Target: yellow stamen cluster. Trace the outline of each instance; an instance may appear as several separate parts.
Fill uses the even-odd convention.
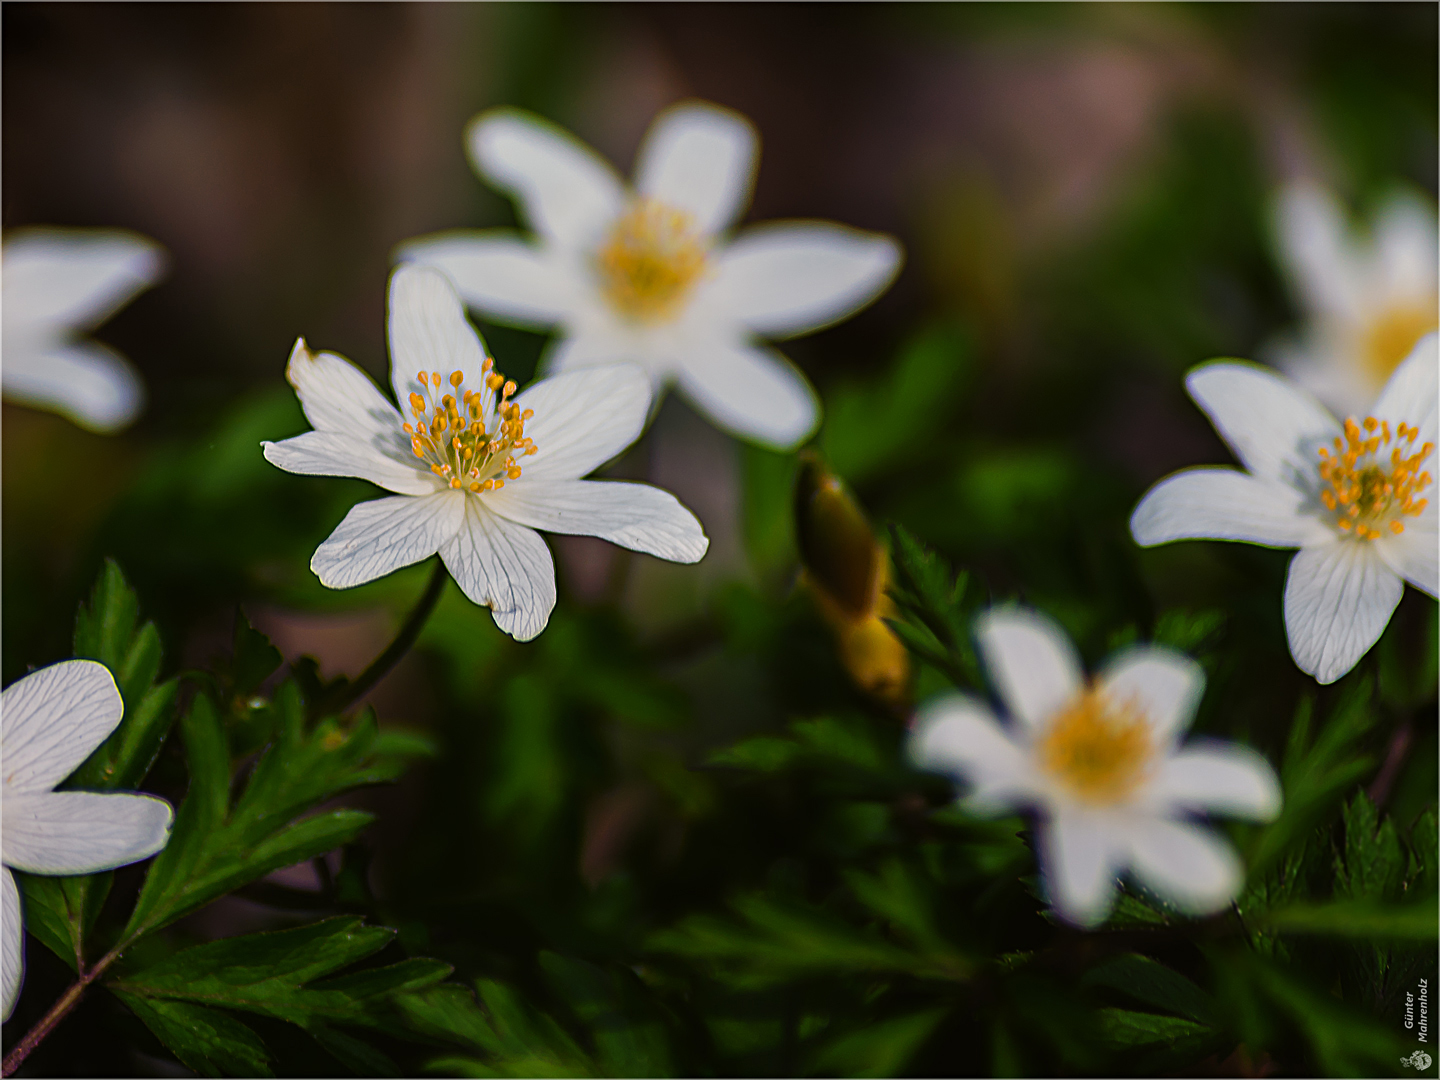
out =
[[[1095,688],[1082,693],[1054,719],[1036,745],[1037,758],[1042,767],[1079,799],[1093,804],[1109,804],[1123,800],[1139,785],[1155,752],[1150,725],[1142,712],[1115,701]]]
[[[1388,422],[1369,417],[1359,424],[1353,417],[1344,422],[1344,439],[1335,437],[1333,454],[1329,447],[1320,447],[1319,477],[1329,486],[1323,487],[1319,497],[1326,508],[1336,514],[1336,527],[1360,539],[1373,540],[1383,535],[1385,530],[1397,535],[1404,531],[1403,517],[1419,515],[1429,501],[1416,495],[1431,483],[1431,475],[1419,469],[1435,448],[1429,441],[1415,447],[1418,429],[1401,422],[1393,433]]]
[[[626,317],[645,322],[660,320],[674,314],[706,267],[707,249],[703,236],[695,229],[693,215],[643,196],[617,221],[607,241],[595,258],[604,291],[611,302]]]
[[[1410,353],[1421,337],[1440,326],[1440,314],[1433,303],[1428,306],[1420,304],[1392,308],[1383,312],[1369,324],[1365,331],[1362,345],[1364,362],[1369,369],[1377,384],[1382,384]]]
[[[535,454],[537,447],[524,433],[524,423],[533,416],[533,410],[523,410],[510,401],[517,385],[492,369],[493,361],[486,357],[482,368],[483,390],[465,389],[463,372],[454,370],[445,381],[439,372],[416,373],[424,393],[410,393],[409,402],[413,420],[403,424],[416,456],[429,464],[430,470],[454,489],[466,489],[475,493],[495,490],[522,474],[517,458]],[[440,393],[447,381],[452,392]]]

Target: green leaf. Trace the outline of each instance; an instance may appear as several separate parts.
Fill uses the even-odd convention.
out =
[[[253,628],[243,612],[237,608],[233,636],[233,654],[231,674],[235,692],[240,695],[252,694],[265,680],[279,668],[283,661],[282,654],[272,644],[267,636]]]
[[[1132,953],[1113,957],[1087,972],[1082,979],[1082,985],[1100,986],[1115,990],[1139,1002],[1186,1018],[1199,1024],[1213,1026],[1218,1023],[1216,1008],[1212,997],[1186,977],[1146,956]]]
[[[949,1008],[936,1008],[868,1024],[863,1029],[846,1034],[828,1043],[816,1053],[809,1071],[844,1076],[869,1077],[888,1077],[902,1074],[909,1062],[949,1012]]]
[[[1381,822],[1377,808],[1362,789],[1344,806],[1343,815],[1345,837],[1343,853],[1335,860],[1335,896],[1353,899],[1393,899],[1399,894],[1405,869],[1405,860],[1394,824],[1388,816]]]
[[[590,1033],[600,1067],[606,1075],[629,1077],[669,1076],[675,1074],[663,1024],[641,1013],[634,995],[625,994],[625,984],[612,973],[580,960],[550,952],[542,952],[539,959],[548,980]]]
[[[922,880],[917,872],[897,859],[889,859],[874,876],[854,869],[842,871],[846,882],[858,899],[909,939],[923,951],[959,960],[934,925],[933,902],[927,882]]]
[[[1213,1029],[1204,1024],[1181,1018],[1114,1008],[1101,1008],[1095,1014],[1097,1034],[1104,1041],[1115,1047],[1126,1048],[1165,1046],[1175,1048],[1181,1043],[1192,1043],[1197,1047],[1213,1037]]]
[[[35,875],[19,871],[13,871],[24,898],[24,928],[70,966],[72,971],[78,971],[83,945],[81,908],[72,906],[72,899],[65,887],[65,879],[44,875]]]
[[[980,667],[970,640],[970,623],[981,600],[980,591],[965,571],[953,576],[943,559],[928,550],[902,526],[893,525],[891,529],[894,542],[892,557],[895,574],[891,595],[905,617],[905,622],[892,622],[908,647],[916,647],[917,655],[938,667],[958,685],[982,686]],[[908,623],[917,633],[905,634],[899,628]]]
[[[202,1076],[273,1076],[268,1053],[261,1039],[246,1025],[222,1012],[184,1001],[154,1000],[116,989],[117,996],[188,1069]]]
[[[1386,905],[1369,900],[1348,900],[1325,904],[1297,904],[1269,912],[1261,918],[1259,925],[1277,933],[1319,935],[1366,940],[1436,941],[1440,918],[1435,896],[1426,900],[1400,905]]]
[[[431,1070],[473,1076],[532,1077],[589,1077],[602,1075],[595,1064],[557,1022],[527,1004],[514,990],[497,981],[478,979],[479,1002],[461,987],[448,985],[396,999],[410,1029],[457,1044],[479,1058],[446,1057],[431,1064]]]

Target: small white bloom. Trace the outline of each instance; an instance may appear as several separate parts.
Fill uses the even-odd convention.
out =
[[[1280,791],[1272,769],[1261,755],[1235,744],[1212,742],[1178,745],[1203,693],[1204,672],[1188,657],[1160,647],[1133,647],[1116,656],[1093,682],[1088,685],[1073,646],[1052,620],[1025,609],[990,610],[977,621],[977,637],[990,679],[1013,721],[1002,726],[983,703],[964,694],[947,695],[928,704],[918,716],[910,741],[911,756],[922,769],[952,774],[972,786],[966,807],[990,815],[1025,806],[1038,811],[1037,850],[1047,895],[1061,917],[1080,926],[1093,926],[1104,920],[1112,904],[1116,878],[1128,869],[1151,890],[1184,910],[1199,914],[1216,910],[1232,899],[1242,880],[1242,867],[1228,844],[1191,818],[1208,812],[1265,820],[1279,812]]]
[[[7,400],[60,413],[84,428],[109,434],[133,422],[143,405],[144,390],[138,374],[122,356],[98,342],[80,340],[80,335],[103,322],[135,295],[158,280],[166,262],[160,248],[152,242],[130,233],[82,229],[25,229],[7,237],[0,260],[0,297],[3,301],[3,334],[0,338],[3,366],[0,382]]]
[[[1276,225],[1281,259],[1309,321],[1299,341],[1278,346],[1275,356],[1284,371],[1341,415],[1356,414],[1373,400],[1400,362],[1410,354],[1421,337],[1440,326],[1440,304],[1437,300],[1437,261],[1440,257],[1440,238],[1434,211],[1418,194],[1394,194],[1379,210],[1369,236],[1351,230],[1344,211],[1331,193],[1311,183],[1296,183],[1283,190],[1277,202]]]
[[[1433,597],[1437,595],[1437,507],[1426,494],[1433,480],[1426,468],[1436,441],[1437,335],[1427,335],[1396,370],[1365,418],[1339,421],[1300,387],[1262,367],[1238,362],[1207,362],[1190,371],[1186,388],[1248,471],[1219,467],[1192,468],[1163,479],[1146,494],[1131,515],[1131,532],[1141,546],[1193,538],[1243,541],[1278,548],[1300,548],[1288,569],[1284,609],[1289,647],[1298,666],[1325,685],[1345,675],[1380,637],[1401,597],[1405,580]]]
[[[819,416],[814,391],[785,357],[754,339],[792,337],[839,321],[870,302],[892,281],[901,261],[900,247],[892,238],[825,222],[784,222],[754,227],[731,239],[726,233],[750,201],[758,138],[744,117],[717,107],[691,102],[669,109],[655,120],[639,153],[634,186],[630,189],[595,152],[537,117],[515,109],[495,109],[473,120],[466,135],[472,162],[483,178],[514,195],[537,235],[533,240],[498,230],[441,234],[404,245],[400,256],[447,271],[468,304],[490,317],[536,328],[562,327],[563,336],[546,361],[550,370],[561,370],[614,361],[635,361],[645,366],[658,390],[670,381],[717,425],[737,435],[780,448],[795,446],[813,430]]]
[[[83,875],[125,865],[153,855],[167,844],[173,814],[169,804],[155,797],[122,792],[52,791],[110,735],[122,718],[124,702],[107,667],[91,660],[71,660],[34,671],[0,693],[0,756],[3,760],[3,793],[0,798],[0,887],[3,891],[0,931],[3,947],[3,1019],[10,1018],[23,978],[23,929],[18,888],[9,868],[45,875]]]
[[[411,418],[407,421],[361,369],[333,353],[312,353],[300,339],[286,371],[314,430],[282,442],[263,442],[266,460],[293,473],[359,477],[398,494],[356,505],[315,553],[310,566],[327,588],[352,588],[439,553],[450,573],[473,603],[490,607],[497,625],[520,641],[532,639],[544,629],[556,599],[553,561],[537,530],[597,537],[672,561],[696,563],[709,546],[698,520],[669,493],[644,483],[581,480],[639,437],[650,405],[650,385],[635,365],[613,365],[566,373],[536,383],[515,397],[516,385],[496,372],[449,281],[435,269],[402,265],[391,277],[388,322],[393,392]]]

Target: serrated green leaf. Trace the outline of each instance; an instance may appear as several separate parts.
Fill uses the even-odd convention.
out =
[[[273,645],[266,635],[254,629],[243,612],[237,608],[233,634],[233,657],[231,663],[231,675],[236,693],[240,695],[252,694],[283,662],[283,656]]]
[[[1394,824],[1387,815],[1382,821],[1377,809],[1362,789],[1344,807],[1342,817],[1345,835],[1343,852],[1337,857],[1335,893],[1337,898],[1381,900],[1395,898],[1399,893],[1405,869],[1405,860]]]
[[[936,1008],[867,1024],[863,1029],[849,1033],[829,1042],[816,1053],[809,1071],[844,1076],[869,1077],[888,1077],[902,1074],[911,1058],[915,1055],[949,1012],[949,1008]]]
[[[398,998],[396,1002],[412,1030],[461,1045],[479,1058],[447,1057],[432,1063],[429,1071],[458,1072],[463,1075],[513,1077],[587,1077],[601,1075],[591,1060],[557,1022],[526,1004],[515,991],[499,982],[482,979],[476,983],[479,1000],[460,987],[449,985]]]
[[[78,971],[79,958],[83,945],[80,910],[72,907],[61,878],[13,871],[24,898],[24,914],[25,928],[70,967],[72,971]]]
[[[117,728],[70,778],[64,786],[71,789],[88,790],[134,789],[144,780],[170,731],[175,715],[174,708],[179,688],[179,679],[171,679],[160,685],[148,688],[141,697],[127,699],[125,715]]]
[[[268,1053],[262,1041],[249,1027],[225,1013],[189,1002],[151,999],[116,989],[116,995],[188,1069],[202,1076],[273,1076]]]
[[[1269,912],[1260,921],[1261,926],[1278,933],[1319,935],[1367,940],[1396,940],[1435,941],[1440,923],[1440,915],[1435,896],[1426,900],[1402,904],[1385,905],[1371,900],[1348,900],[1325,904],[1297,904]]]
[[[1164,1016],[1115,1008],[1101,1008],[1095,1014],[1096,1031],[1099,1038],[1114,1047],[1123,1049],[1167,1047],[1172,1049],[1197,1048],[1212,1039],[1215,1031],[1207,1025],[1173,1016]]]
[[[541,952],[540,964],[549,981],[590,1033],[601,1069],[608,1076],[643,1077],[673,1075],[671,1056],[663,1026],[652,1018],[638,1015],[633,1002],[625,1002],[623,987],[615,975],[589,963],[550,952]]]
[[[74,642],[75,657],[98,660],[117,674],[124,666],[139,614],[138,599],[127,583],[118,565],[112,559],[106,559],[100,575],[92,591],[89,607],[83,605],[77,615]]]
[[[926,885],[915,870],[896,859],[889,859],[876,875],[852,869],[843,872],[846,883],[859,900],[906,936],[918,947],[928,953],[949,955],[955,952],[938,932],[934,923],[933,902]]]
[[[1118,991],[1142,1003],[1211,1027],[1218,1023],[1216,1008],[1212,997],[1186,977],[1146,956],[1132,953],[1113,957],[1087,972],[1082,979],[1082,985],[1101,986]]]
[[[403,1075],[398,1065],[390,1057],[364,1041],[323,1024],[312,1024],[307,1030],[317,1043],[339,1062],[358,1076],[398,1077]]]

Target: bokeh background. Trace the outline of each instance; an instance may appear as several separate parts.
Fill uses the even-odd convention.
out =
[[[1200,727],[1275,749],[1304,680],[1286,654],[1279,599],[1286,555],[1238,545],[1192,544],[1139,553],[1127,538],[1126,516],[1148,484],[1177,467],[1229,457],[1180,384],[1184,370],[1209,356],[1259,357],[1298,317],[1278,267],[1269,213],[1277,186],[1304,176],[1328,183],[1362,216],[1399,186],[1436,198],[1437,7],[1432,4],[742,4],[4,4],[3,12],[3,224],[126,227],[157,239],[171,254],[170,274],[97,332],[141,370],[151,399],[140,423],[120,437],[92,436],[51,415],[3,407],[3,679],[67,654],[75,609],[106,555],[117,559],[166,637],[170,670],[204,664],[227,649],[237,604],[291,658],[310,652],[327,674],[357,673],[382,647],[424,583],[421,569],[346,593],[327,593],[306,569],[310,552],[368,487],[363,482],[293,477],[265,464],[257,445],[305,427],[282,370],[297,335],[385,376],[384,295],[394,246],[427,231],[514,223],[513,208],[472,174],[460,140],[465,121],[495,103],[525,106],[570,129],[626,171],[653,114],[687,96],[715,101],[750,116],[763,140],[751,220],[816,216],[897,235],[908,257],[894,288],[854,320],[784,346],[820,389],[827,416],[815,444],[877,522],[896,521],[982,577],[993,596],[1021,596],[1061,617],[1092,661],[1175,607],[1211,613],[1224,646]],[[396,788],[365,796],[383,815],[369,839],[371,908],[429,955],[523,983],[538,945],[617,957],[647,930],[747,882],[820,876],[818,849],[850,851],[880,835],[869,802],[817,823],[784,785],[740,805],[704,763],[713,748],[825,709],[866,709],[837,662],[829,632],[796,587],[792,458],[736,444],[672,398],[644,440],[611,469],[671,488],[702,518],[713,547],[699,568],[668,566],[580,538],[555,542],[562,596],[550,628],[532,645],[513,644],[451,588],[414,654],[373,695],[383,722],[429,731],[442,753]],[[1384,792],[1397,819],[1411,820],[1436,798],[1434,705],[1410,718],[1413,742]],[[275,910],[237,898],[194,917],[185,932],[202,937],[275,925]],[[542,336],[479,323],[503,370],[525,382],[545,345]],[[1413,656],[1434,604],[1408,590],[1386,647]]]

